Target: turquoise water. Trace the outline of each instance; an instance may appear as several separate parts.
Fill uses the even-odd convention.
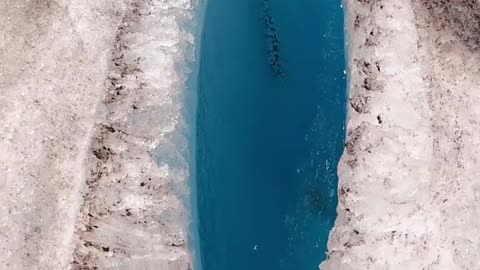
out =
[[[204,270],[299,270],[316,269],[325,256],[327,238],[335,218],[337,177],[336,167],[343,149],[346,112],[346,91],[343,25],[343,11],[339,0],[208,0],[201,42],[196,129],[196,183],[200,256],[200,261]]]

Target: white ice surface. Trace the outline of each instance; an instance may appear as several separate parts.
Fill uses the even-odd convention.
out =
[[[471,21],[478,17],[473,16],[479,9],[480,2],[458,0],[449,2],[432,0],[399,1],[395,0],[361,1],[346,0],[349,63],[350,97],[347,144],[339,168],[339,195],[338,218],[330,236],[328,258],[319,268],[326,270],[351,270],[380,269],[398,270],[429,269],[433,270],[480,269],[480,222],[479,215],[480,185],[478,160],[480,156],[479,113],[480,92],[479,55],[474,45],[478,40],[478,30]],[[471,20],[458,19],[460,14]]]
[[[182,111],[183,91],[188,73],[187,62],[193,55],[193,36],[185,26],[193,23],[194,4],[187,0],[6,0],[0,2],[0,252],[0,269],[60,269],[190,269],[191,259],[185,243],[187,212],[181,199],[185,196],[188,168],[183,155],[186,150],[186,124]]]

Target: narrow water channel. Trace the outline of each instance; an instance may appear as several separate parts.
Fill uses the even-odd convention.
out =
[[[346,92],[343,25],[343,11],[339,0],[208,0],[201,43],[198,89],[196,152],[196,189],[198,202],[200,260],[203,270],[314,270],[325,257],[327,237],[335,219],[337,176],[337,163],[343,149],[346,112]]]

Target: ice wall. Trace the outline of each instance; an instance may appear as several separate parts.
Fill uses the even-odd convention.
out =
[[[194,23],[194,3],[187,0],[4,0],[0,4],[0,269],[191,269],[191,259],[186,248],[186,181],[188,176],[186,126],[183,108],[185,82],[189,72],[186,64],[193,55],[194,38],[187,25]]]
[[[479,111],[480,94],[479,83],[479,1],[462,1],[418,0],[408,1],[386,0],[346,0],[346,5],[349,63],[349,100],[348,138],[339,168],[339,196],[338,217],[329,241],[328,259],[319,266],[322,270],[408,269],[478,269],[480,242],[479,215],[480,186],[478,161],[480,157]]]

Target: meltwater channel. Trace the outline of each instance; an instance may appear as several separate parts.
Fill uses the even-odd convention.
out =
[[[327,238],[335,220],[337,200],[337,164],[343,149],[346,112],[346,91],[342,0],[207,0],[201,43],[197,91],[198,95],[196,126],[196,186],[199,241],[199,262],[203,270],[314,270],[325,257]]]

